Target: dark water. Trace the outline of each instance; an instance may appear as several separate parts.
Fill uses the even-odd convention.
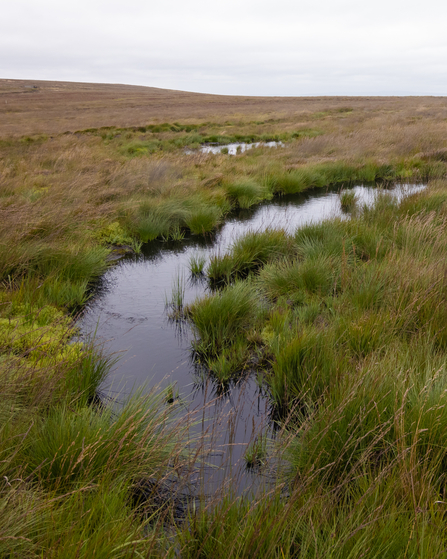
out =
[[[187,304],[207,291],[206,282],[192,281],[189,271],[190,257],[200,254],[208,261],[211,255],[225,252],[237,238],[249,231],[261,231],[269,227],[282,228],[290,232],[302,225],[342,214],[338,194],[319,189],[298,195],[280,198],[232,217],[212,237],[190,236],[178,242],[151,242],[144,246],[141,255],[126,258],[109,269],[102,279],[96,295],[88,305],[79,323],[82,335],[87,336],[96,331],[96,340],[103,343],[107,353],[119,353],[121,357],[118,364],[102,388],[112,396],[123,398],[141,387],[148,390],[156,386],[165,387],[172,385],[179,396],[175,404],[179,414],[193,413],[194,423],[190,430],[195,435],[214,434],[203,446],[203,457],[207,464],[202,480],[208,493],[225,482],[233,482],[233,490],[240,491],[264,483],[265,477],[246,471],[243,458],[247,445],[260,433],[271,435],[268,398],[263,394],[254,377],[250,377],[220,396],[211,382],[198,376],[191,358],[192,331],[188,325],[170,320],[166,308],[166,301],[170,301],[173,287],[179,280],[184,288],[184,300]],[[371,204],[378,191],[371,187],[358,186],[353,188],[363,204]],[[424,185],[400,185],[389,191],[398,198],[422,189]]]

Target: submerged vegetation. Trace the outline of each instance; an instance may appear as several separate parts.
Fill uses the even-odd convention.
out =
[[[447,325],[446,294],[447,208],[445,106],[427,98],[423,104],[385,101],[333,100],[299,101],[293,111],[239,118],[229,114],[170,123],[143,122],[138,126],[112,125],[49,135],[44,133],[3,137],[0,144],[0,419],[0,555],[6,557],[307,557],[443,557],[445,553],[445,475],[447,460]],[[199,452],[188,438],[188,421],[176,419],[178,395],[174,385],[159,394],[138,395],[127,401],[110,401],[100,388],[113,362],[94,345],[77,339],[73,318],[92,294],[96,282],[110,264],[111,249],[135,250],[151,239],[179,240],[188,235],[210,235],[235,208],[245,209],[276,196],[331,186],[341,189],[340,204],[350,217],[302,227],[291,235],[278,228],[240,238],[227,254],[218,255],[207,265],[199,253],[189,264],[192,275],[208,277],[210,294],[185,308],[182,276],[169,306],[175,316],[190,320],[196,332],[195,356],[202,369],[222,388],[252,373],[268,393],[279,432],[275,451],[282,456],[271,491],[248,499],[230,496],[187,508],[189,472]],[[382,191],[372,208],[361,207],[348,187],[356,183],[389,183],[429,181],[427,190],[398,202]],[[287,144],[276,151],[260,146],[234,156],[201,154],[196,148],[203,143],[255,142],[278,140]],[[274,445],[260,435],[246,451],[245,460],[253,475],[267,464]]]

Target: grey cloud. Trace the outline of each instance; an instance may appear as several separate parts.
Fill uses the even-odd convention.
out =
[[[37,4],[29,0],[15,0],[4,7],[0,27],[0,76],[7,77],[121,82],[206,92],[260,95],[341,94],[447,94],[446,68],[447,42],[444,27],[447,5],[435,0],[427,0],[422,7],[414,1],[384,0],[366,4],[347,0],[309,2],[249,0],[242,2],[233,0],[223,3],[195,0],[187,4],[171,0],[156,5],[137,0],[126,6],[116,0],[69,3],[42,0]]]

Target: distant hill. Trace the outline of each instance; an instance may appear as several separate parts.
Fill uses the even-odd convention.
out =
[[[255,115],[264,119],[308,113],[338,109],[342,111],[344,107],[375,109],[417,109],[417,105],[423,106],[445,104],[445,98],[425,97],[263,97],[229,96],[194,93],[148,87],[113,84],[98,84],[27,80],[0,79],[0,137],[43,133],[52,134],[106,126],[128,127],[160,122],[191,121],[238,119],[246,120]]]

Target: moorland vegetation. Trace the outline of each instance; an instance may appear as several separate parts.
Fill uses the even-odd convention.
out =
[[[0,555],[4,557],[341,557],[444,557],[447,544],[445,529],[447,446],[447,272],[447,100],[439,98],[265,99],[225,98],[157,91],[157,102],[142,88],[109,87],[107,101],[86,100],[81,86],[39,84],[27,90],[21,82],[2,80],[0,90],[5,125],[0,128],[0,417]],[[340,204],[350,217],[299,228],[293,235],[280,230],[249,234],[204,269],[204,262],[194,262],[193,272],[206,274],[215,291],[182,311],[197,333],[194,351],[218,384],[235,383],[255,363],[257,376],[270,395],[285,466],[278,474],[277,488],[252,500],[232,496],[186,510],[170,488],[194,465],[196,456],[185,422],[178,423],[165,394],[138,395],[118,405],[100,399],[100,386],[113,362],[95,346],[75,340],[74,314],[82,309],[107,266],[112,247],[125,246],[137,252],[145,241],[211,234],[235,208],[247,208],[276,196],[329,186],[341,188]],[[426,190],[398,202],[383,191],[371,208],[361,207],[348,189],[357,183],[391,184],[397,182],[428,183]],[[201,143],[282,140],[284,147],[258,147],[237,155],[200,153]],[[261,440],[247,453],[247,463],[262,468],[270,447]]]

